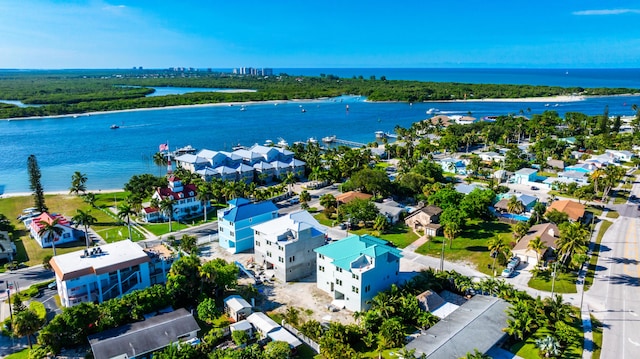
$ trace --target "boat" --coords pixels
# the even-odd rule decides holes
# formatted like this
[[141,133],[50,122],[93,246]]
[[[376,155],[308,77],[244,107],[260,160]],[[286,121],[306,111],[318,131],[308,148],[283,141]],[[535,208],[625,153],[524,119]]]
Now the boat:
[[543,106],[548,107],[551,105],[548,103]]
[[336,135],[331,135],[333,136],[327,136],[322,138],[322,141],[325,143],[331,143],[335,141],[336,139]]
[[384,131],[375,131],[375,137],[378,139],[382,139],[387,137]]
[[427,110],[426,113],[427,114],[429,115],[438,113],[440,110],[436,108],[431,108]]
[[306,109],[302,108],[301,111],[303,113],[307,112]]
[[279,138],[279,140],[277,144],[278,146],[282,147],[286,147],[288,146],[288,142],[282,138]]
[[318,142],[316,138],[312,137],[308,139],[308,142],[312,144],[317,144]]
[[186,154],[195,154],[197,151],[198,150],[190,145],[188,145],[177,149],[176,150],[174,153],[174,156],[180,156]]
[[273,141],[269,139],[267,139],[264,144],[264,146],[265,146],[269,147],[274,145]]
[[114,124],[113,123],[110,127],[110,129],[118,129],[119,127],[118,125]]
[[243,105],[242,107],[241,105],[240,111],[246,111],[246,107]]

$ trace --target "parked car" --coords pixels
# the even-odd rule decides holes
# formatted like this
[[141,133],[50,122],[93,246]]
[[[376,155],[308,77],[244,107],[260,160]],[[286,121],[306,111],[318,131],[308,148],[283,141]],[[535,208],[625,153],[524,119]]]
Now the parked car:
[[507,265],[507,268],[511,268],[515,270],[518,266],[520,264],[520,260],[519,257],[515,256],[517,257],[512,257]]
[[540,189],[536,186],[531,186],[531,190],[538,190]]
[[501,275],[502,277],[509,278],[513,276],[515,272],[515,269],[513,268],[506,268],[502,271]]
[[298,204],[300,201],[299,197],[294,197],[290,199],[289,202],[291,205],[296,204]]
[[55,281],[51,283],[47,286],[48,288],[49,289],[54,290],[58,287],[57,286]]

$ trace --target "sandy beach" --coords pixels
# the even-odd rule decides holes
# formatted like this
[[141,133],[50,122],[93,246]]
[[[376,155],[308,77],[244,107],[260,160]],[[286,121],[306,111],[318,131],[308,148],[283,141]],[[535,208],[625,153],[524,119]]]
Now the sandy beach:
[[[22,117],[3,119],[7,121],[28,120],[51,118],[82,117],[87,117],[95,115],[114,113],[122,113],[144,111],[150,111],[170,109],[218,107],[231,106],[243,106],[259,104],[279,104],[305,102],[318,102],[325,101],[329,98],[322,98],[318,99],[273,100],[261,101],[235,102],[214,103],[206,104],[182,105],[173,106],[155,107],[108,111],[100,111],[83,113],[59,115]],[[520,98],[502,98],[480,99],[452,100],[447,101],[443,100],[439,101],[425,101],[425,103],[432,102],[530,102],[543,103],[547,102],[552,103],[582,101],[586,99],[586,96],[578,96],[567,95],[563,96],[542,97]],[[381,101],[384,102],[398,102],[396,101]],[[367,102],[377,102],[373,101],[364,100]]]
[[[4,193],[0,194],[0,199],[4,198],[32,196],[34,194],[31,192],[16,192],[12,193]],[[121,189],[88,189],[87,192],[92,192],[96,194],[105,193],[109,193],[122,192],[125,190]],[[77,196],[74,194],[70,194],[69,191],[48,191],[43,193],[46,195],[64,195]]]

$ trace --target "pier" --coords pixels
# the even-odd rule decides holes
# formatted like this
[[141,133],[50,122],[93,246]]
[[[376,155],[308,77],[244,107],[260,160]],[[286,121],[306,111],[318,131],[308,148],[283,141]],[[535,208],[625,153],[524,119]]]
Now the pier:
[[353,147],[362,147],[367,145],[368,144],[358,142],[341,139],[337,138],[334,134],[334,136],[331,136],[325,137],[321,140],[326,143],[333,143],[341,145],[345,145]]

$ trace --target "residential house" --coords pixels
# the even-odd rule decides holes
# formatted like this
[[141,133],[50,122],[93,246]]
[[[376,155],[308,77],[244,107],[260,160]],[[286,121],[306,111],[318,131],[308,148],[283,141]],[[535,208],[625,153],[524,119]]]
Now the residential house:
[[335,196],[336,200],[338,204],[346,204],[356,199],[367,200],[371,199],[372,195],[356,191],[349,191]]
[[415,231],[420,230],[424,230],[425,235],[432,236],[432,237],[441,234],[442,227],[439,223],[439,217],[443,210],[440,207],[432,205],[427,205],[419,209],[408,215],[405,219],[405,224]]
[[431,126],[437,126],[446,127],[450,125],[455,123],[451,118],[445,115],[436,115],[427,120],[433,125]]
[[[43,248],[49,248],[53,246],[53,240],[57,246],[64,243],[73,242],[85,234],[72,227],[69,221],[64,216],[55,213],[51,214],[47,212],[44,212],[36,217],[26,219],[24,222],[25,226],[29,231],[32,238]],[[46,224],[52,224],[57,219],[58,221],[56,227],[62,230],[61,234],[55,234],[53,237],[49,238],[48,233],[41,237],[40,232],[45,225]]]
[[502,195],[500,199],[494,206],[494,208],[502,212],[508,212],[508,204],[511,198],[515,196],[518,201],[521,202],[524,208],[524,212],[530,212],[538,201],[538,197],[531,196],[524,194],[520,193],[516,194],[511,193],[507,193]]
[[150,259],[149,266],[150,285],[161,284],[165,283],[167,279],[167,276],[174,261],[178,259],[179,255],[174,252],[165,245],[148,241],[136,242],[140,246],[141,246]]
[[453,158],[445,158],[438,161],[438,163],[441,167],[443,171],[456,174],[466,174],[466,166],[463,161]]
[[[560,236],[560,232],[557,226],[552,223],[544,223],[532,226],[524,237],[519,240],[512,250],[513,254],[519,257],[522,261],[534,266],[537,264],[538,257],[539,255],[541,260],[548,257],[549,253],[552,253],[557,247],[556,243]],[[540,237],[546,248],[539,254],[535,251],[528,248],[530,241],[537,237]]]
[[627,150],[606,150],[605,153],[612,155],[619,162],[628,162],[632,160],[632,158],[636,157],[635,153],[632,152]]
[[387,218],[389,223],[394,224],[398,222],[407,211],[405,207],[394,201],[389,199],[382,201],[382,203],[374,202],[374,205],[378,208],[379,212]]
[[254,258],[257,263],[265,265],[267,269],[274,270],[276,278],[283,282],[293,281],[313,274],[316,269],[316,256],[315,249],[325,244],[327,228],[323,226],[311,215],[306,210],[290,213],[278,218],[274,219],[252,226],[254,233]]
[[250,227],[278,217],[278,208],[270,201],[255,203],[243,198],[237,198],[228,202],[228,207],[218,211],[219,242],[221,247],[232,253],[237,253],[247,251],[254,248],[254,230]]
[[255,312],[247,317],[247,320],[254,328],[259,340],[269,339],[273,341],[284,341],[288,343],[291,348],[297,348],[303,343],[296,337],[280,325],[274,321],[265,314],[261,312]]
[[457,192],[461,193],[466,195],[470,193],[474,190],[476,189],[485,190],[488,188],[478,183],[465,184],[467,183],[459,183],[454,186],[454,187]]
[[556,200],[551,203],[547,208],[547,213],[555,209],[556,210],[567,214],[570,221],[575,222],[580,222],[584,218],[585,210],[585,206],[582,204],[574,201],[568,200]]
[[505,158],[505,156],[498,153],[496,152],[491,151],[487,152],[483,152],[479,153],[479,157],[485,162],[492,164],[495,162],[503,162]]
[[88,339],[94,359],[135,358],[151,358],[154,352],[161,350],[167,346],[182,342],[189,342],[197,338],[197,332],[201,329],[192,314],[183,308],[170,312],[156,315],[142,321],[135,322],[88,336]]
[[475,295],[446,317],[427,330],[425,334],[420,335],[406,345],[407,351],[416,350],[411,357],[446,358],[458,358],[465,357],[476,350],[483,354],[487,352],[497,344],[505,340],[507,336],[503,329],[507,320],[507,311],[509,304],[505,301],[495,297],[480,295]]
[[[197,199],[197,188],[195,184],[191,184],[183,185],[181,180],[177,176],[173,175],[168,178],[168,187],[157,188],[151,198],[161,201],[168,199],[173,201],[173,213],[171,214],[172,220],[182,220],[198,216],[203,213],[203,206],[201,201]],[[143,210],[144,219],[147,221],[152,218],[156,218],[160,217],[164,220],[168,220],[168,215],[161,211],[157,214],[146,217],[149,214],[158,212]]]
[[151,258],[139,245],[127,239],[97,247],[54,256],[50,262],[55,274],[57,288],[62,306],[69,307],[82,302],[101,302],[121,296],[135,290],[150,287],[150,266]]
[[252,312],[252,307],[245,299],[238,295],[231,295],[224,299],[224,310],[227,315],[235,321],[238,322],[242,320],[247,318]]
[[517,171],[516,171],[513,177],[513,183],[520,184],[527,184],[531,183],[536,182],[537,178],[537,174],[538,170],[537,169],[529,168],[523,168]]
[[369,235],[353,235],[316,249],[317,257],[317,284],[318,288],[329,294],[339,306],[355,312],[366,310],[370,306],[366,303],[379,292],[389,289],[391,285],[397,283],[399,278],[399,262],[402,255],[399,249],[389,246],[386,241]]
[[16,247],[14,243],[10,240],[10,236],[8,232],[4,231],[0,231],[0,262],[4,261],[9,262],[13,261],[14,256],[16,253]]
[[565,164],[564,161],[555,159],[549,158],[546,163],[547,165],[548,166],[552,168],[562,170],[565,168]]

